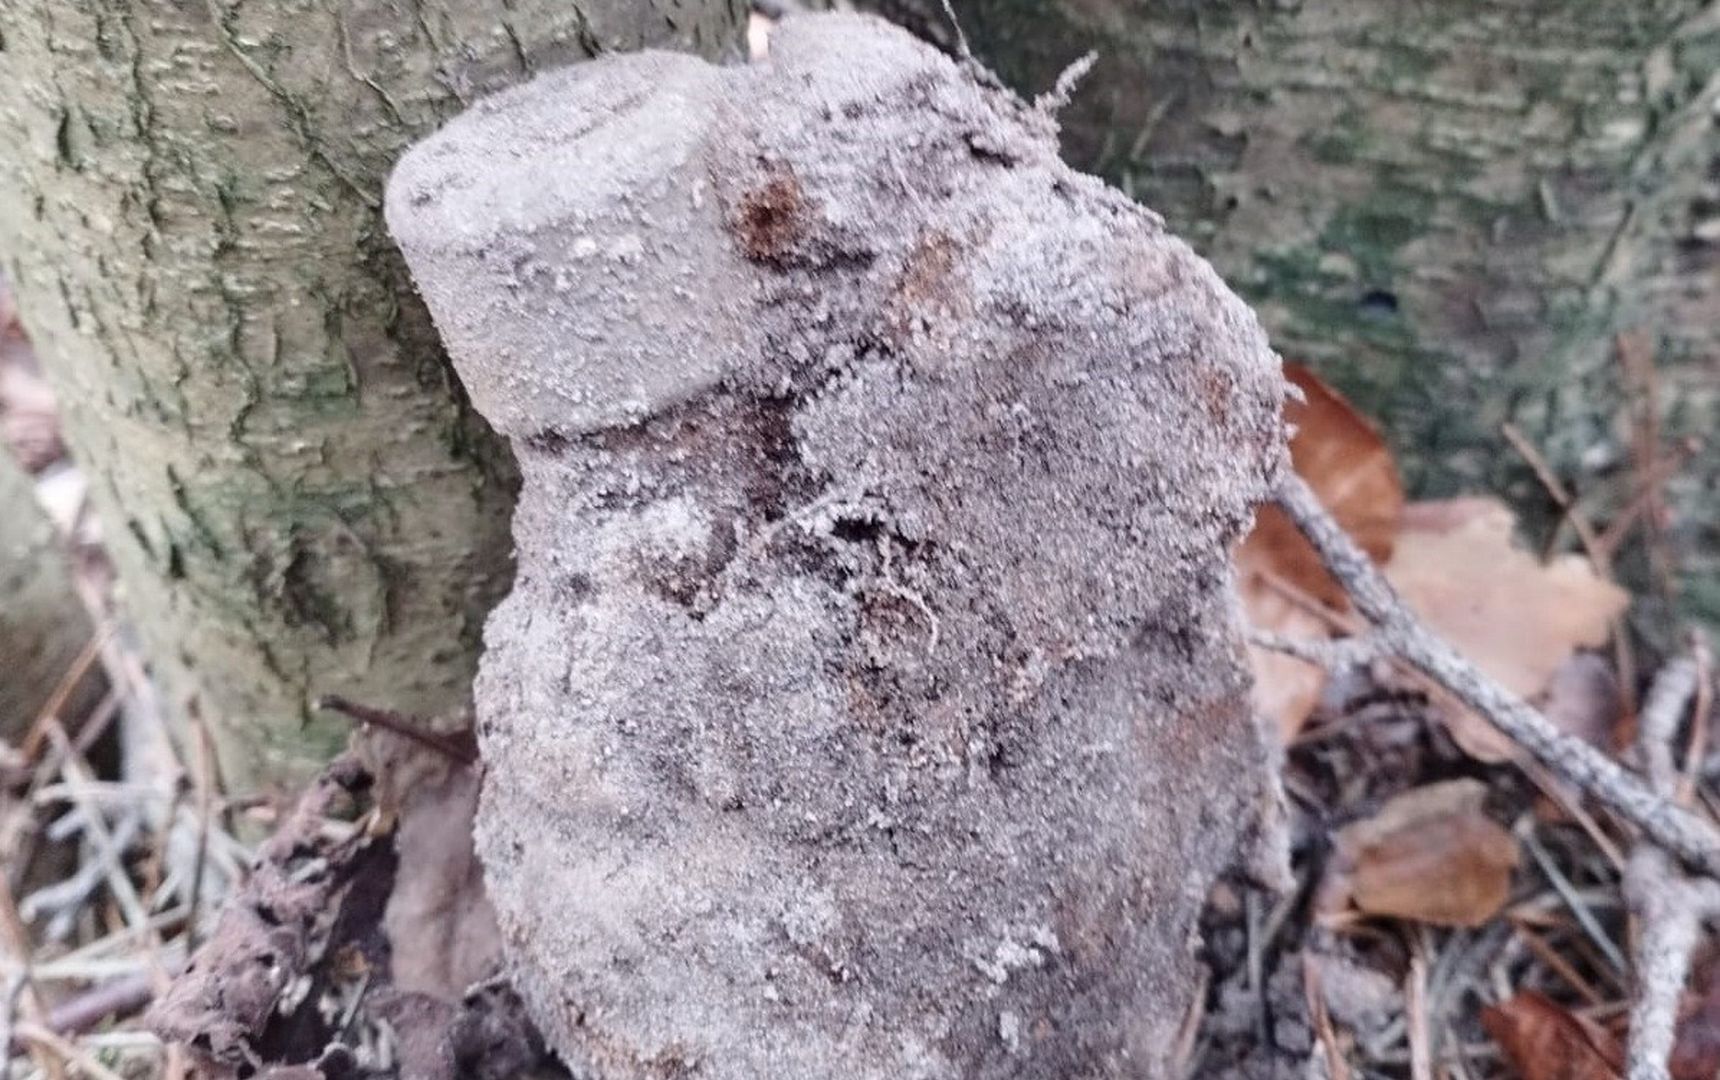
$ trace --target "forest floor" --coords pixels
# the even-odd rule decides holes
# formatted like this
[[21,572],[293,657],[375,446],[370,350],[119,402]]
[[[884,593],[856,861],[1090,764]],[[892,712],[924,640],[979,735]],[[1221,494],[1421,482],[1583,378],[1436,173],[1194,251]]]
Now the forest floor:
[[[467,989],[439,959],[451,942],[486,931],[468,837],[476,775],[470,745],[455,734],[414,740],[391,733],[404,719],[365,705],[335,704],[367,724],[345,756],[291,808],[215,790],[200,739],[183,755],[166,736],[142,665],[119,618],[81,479],[63,457],[53,406],[16,323],[0,297],[0,433],[30,469],[71,554],[98,632],[55,698],[64,703],[82,680],[107,680],[88,716],[44,710],[21,739],[0,747],[0,976],[0,1037],[11,1077],[180,1075],[190,1057],[156,1034],[170,1031],[235,1074],[293,1079],[380,1074],[504,1077],[553,1067],[503,984]],[[1203,924],[1205,981],[1174,1053],[1179,1076],[1580,1080],[1622,1075],[1629,1018],[1642,988],[1642,898],[1630,890],[1634,831],[1423,676],[1381,657],[1317,666],[1261,647],[1254,653],[1261,711],[1284,737],[1294,886],[1276,894],[1233,880],[1214,888]],[[1290,369],[1307,400],[1294,408],[1296,468],[1425,622],[1568,735],[1632,765],[1639,717],[1661,670],[1686,673],[1687,693],[1667,706],[1679,803],[1720,821],[1720,759],[1708,752],[1712,675],[1703,647],[1653,660],[1633,647],[1628,594],[1611,580],[1613,557],[1652,523],[1652,489],[1620,521],[1596,523],[1548,476],[1546,496],[1567,511],[1537,552],[1522,547],[1513,510],[1493,498],[1406,503],[1390,453],[1370,423],[1306,371]],[[1270,511],[1238,553],[1239,585],[1250,620],[1265,634],[1326,642],[1355,632],[1359,619],[1295,530]],[[1720,939],[1700,937],[1675,1002],[1671,1076],[1712,1078],[1720,1068]],[[389,924],[390,897],[438,914],[415,929]],[[408,978],[399,956],[430,957]]]

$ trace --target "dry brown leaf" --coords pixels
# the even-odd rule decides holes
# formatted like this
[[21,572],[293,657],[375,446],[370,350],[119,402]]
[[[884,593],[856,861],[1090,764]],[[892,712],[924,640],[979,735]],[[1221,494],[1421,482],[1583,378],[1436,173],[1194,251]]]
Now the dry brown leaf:
[[[1293,467],[1343,528],[1379,563],[1390,557],[1404,498],[1395,463],[1379,432],[1342,397],[1300,364],[1285,362],[1284,377],[1303,392],[1306,402],[1286,402],[1285,419],[1295,429],[1289,446]],[[1247,570],[1269,573],[1336,611],[1346,610],[1348,601],[1342,588],[1328,576],[1316,553],[1292,522],[1276,506],[1261,507],[1254,528],[1238,550],[1237,562]]]
[[[1285,654],[1251,645],[1248,650],[1254,681],[1252,699],[1256,713],[1274,722],[1284,744],[1293,739],[1316,707],[1328,677],[1325,669]],[[1292,600],[1259,576],[1244,576],[1238,587],[1250,622],[1256,627],[1293,638],[1322,639],[1331,634],[1328,622]]]
[[1483,813],[1487,789],[1478,780],[1462,779],[1412,789],[1390,800],[1375,816],[1340,829],[1335,839],[1337,886],[1323,891],[1323,903],[1349,902],[1366,914],[1397,917],[1441,925],[1478,926],[1496,914],[1509,897],[1511,876],[1520,856],[1515,837]]
[[1600,655],[1587,651],[1575,653],[1565,659],[1554,672],[1538,703],[1543,714],[1562,730],[1602,749],[1613,748],[1626,711],[1623,695],[1611,663]]
[[1497,1005],[1484,1008],[1481,1017],[1483,1028],[1499,1045],[1524,1080],[1616,1080],[1622,1071],[1623,1053],[1615,1037],[1592,1022],[1581,1019],[1540,993],[1525,990]]
[[[1411,607],[1438,633],[1498,683],[1522,698],[1534,698],[1546,689],[1555,671],[1579,648],[1599,646],[1607,640],[1611,622],[1628,606],[1628,593],[1598,576],[1581,556],[1562,556],[1545,563],[1513,543],[1515,515],[1499,500],[1469,498],[1409,505],[1404,511],[1396,548],[1386,568],[1388,578]],[[1453,707],[1449,726],[1454,739],[1471,756],[1493,764],[1509,759],[1514,745],[1488,723],[1464,709]]]
[[385,822],[394,822],[398,870],[382,923],[391,946],[393,983],[400,989],[456,1003],[470,986],[496,971],[501,962],[501,934],[484,886],[482,868],[475,855],[472,831],[480,787],[479,769],[386,731],[368,730],[355,743],[376,781],[378,810]]
[[[197,1076],[313,1080],[352,1072],[333,1064],[349,1058],[348,1032],[387,1024],[398,1075],[423,1080],[469,1080],[542,1075],[543,1044],[513,989],[488,978],[474,989],[473,980],[492,974],[500,963],[500,942],[471,850],[471,814],[479,779],[459,734],[432,735],[436,748],[420,740],[429,732],[417,727],[419,738],[409,739],[380,727],[359,732],[353,750],[340,756],[323,771],[260,851],[247,881],[223,909],[213,932],[147,1015],[149,1025],[162,1037],[187,1049]],[[343,1018],[327,1011],[325,991],[354,992]],[[331,819],[348,820],[368,806],[363,830],[329,829]],[[389,948],[379,949],[377,904],[384,894],[389,898],[382,920]],[[316,1061],[318,1066],[274,1065],[281,1061]]]
[[1711,1080],[1720,1075],[1720,955],[1709,947],[1697,960],[1690,978],[1690,991],[1685,995],[1680,1012],[1675,1041],[1669,1062],[1669,1071],[1674,1080]]
[[[1301,365],[1291,362],[1284,364],[1285,379],[1301,389],[1307,401],[1286,403],[1285,418],[1295,429],[1290,448],[1293,466],[1346,531],[1378,562],[1389,558],[1404,497],[1395,464],[1378,430],[1337,393]],[[1330,635],[1331,622],[1289,597],[1297,594],[1338,613],[1348,609],[1345,594],[1325,571],[1316,553],[1280,509],[1269,505],[1260,509],[1254,528],[1236,552],[1241,599],[1254,627],[1292,637],[1324,638]],[[1296,734],[1317,702],[1326,673],[1314,665],[1263,649],[1251,648],[1257,710],[1275,721],[1286,742]]]
[[[1379,431],[1344,398],[1301,365],[1289,361],[1283,366],[1286,379],[1302,391],[1306,402],[1286,402],[1285,419],[1295,429],[1289,445],[1293,467],[1335,519],[1371,558],[1382,563],[1391,557],[1404,497],[1395,462]],[[1342,588],[1328,575],[1313,548],[1281,509],[1263,506],[1252,531],[1239,550],[1239,561],[1267,570],[1335,610],[1344,611],[1349,604]]]
[[1693,1012],[1680,1023],[1669,1064],[1670,1073],[1674,1080],[1711,1080],[1720,1075],[1720,1003],[1712,989],[1700,999]]

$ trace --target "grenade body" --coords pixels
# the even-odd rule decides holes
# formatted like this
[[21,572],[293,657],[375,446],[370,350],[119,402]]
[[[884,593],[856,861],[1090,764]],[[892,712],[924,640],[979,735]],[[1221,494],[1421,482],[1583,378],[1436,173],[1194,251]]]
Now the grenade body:
[[525,481],[517,518],[518,583],[489,623],[477,702],[487,774],[479,842],[518,984],[552,1042],[579,1074],[602,1078],[1090,1078],[1157,1076],[1193,986],[1195,920],[1208,887],[1271,830],[1271,748],[1251,716],[1227,554],[1284,459],[1279,368],[1250,312],[1154,216],[1057,161],[1053,120],[881,22],[821,15],[785,21],[768,65],[726,71],[663,55],[622,58],[548,76],[483,105],[410,154],[390,187],[390,219],[476,403],[515,443]]

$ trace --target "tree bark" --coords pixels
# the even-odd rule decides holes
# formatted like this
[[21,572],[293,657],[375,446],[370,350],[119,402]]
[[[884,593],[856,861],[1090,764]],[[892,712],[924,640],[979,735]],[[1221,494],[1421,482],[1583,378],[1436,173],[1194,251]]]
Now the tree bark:
[[[1589,0],[1583,3],[1483,0],[1414,4],[1375,0],[1023,3],[1018,0],[955,0],[972,48],[1020,89],[1041,92],[1080,53],[1096,47],[1101,60],[1064,114],[1066,151],[1163,214],[1259,309],[1281,351],[1310,361],[1392,430],[1413,488],[1423,495],[1502,487],[1531,502],[1541,491],[1498,434],[1505,420],[1524,428],[1578,492],[1602,487],[1622,503],[1634,494],[1630,415],[1643,393],[1619,362],[1615,334],[1645,332],[1658,368],[1658,419],[1666,443],[1710,435],[1720,417],[1720,121],[1720,8],[1700,0]],[[1684,611],[1720,624],[1720,522],[1711,510],[1720,461],[1709,446],[1670,484],[1671,517],[1663,548],[1677,560]]]
[[[31,478],[4,448],[0,448],[0,654],[7,668],[0,682],[0,739],[13,739],[25,731],[49,702],[93,636],[89,618],[73,586],[64,551],[51,521],[38,503]],[[69,725],[80,720],[100,682],[99,675],[85,675],[60,711],[60,719]]]
[[383,179],[402,148],[487,91],[601,51],[661,44],[719,55],[737,48],[743,8],[736,0],[600,0],[582,5],[554,0],[290,0],[274,4],[232,0],[18,0],[0,22],[0,241],[25,319],[65,408],[68,442],[90,475],[129,609],[180,709],[197,708],[212,729],[227,783],[243,787],[297,779],[341,742],[343,725],[314,715],[314,697],[328,691],[426,714],[464,706],[485,615],[511,577],[509,526],[515,475],[508,452],[466,405],[378,214]]

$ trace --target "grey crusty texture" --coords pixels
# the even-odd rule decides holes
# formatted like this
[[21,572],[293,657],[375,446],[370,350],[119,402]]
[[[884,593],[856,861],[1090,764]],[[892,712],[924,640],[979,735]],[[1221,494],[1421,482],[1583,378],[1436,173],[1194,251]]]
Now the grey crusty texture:
[[729,70],[662,53],[617,57],[551,74],[482,103],[407,155],[389,188],[388,216],[474,399],[522,457],[517,586],[491,620],[478,695],[486,780],[479,841],[518,985],[553,1043],[581,1077],[758,1080],[1156,1077],[1191,994],[1196,917],[1209,884],[1272,831],[1271,749],[1250,715],[1226,553],[1285,460],[1280,369],[1252,315],[1154,215],[1058,161],[1053,118],[879,21],[825,14],[784,21],[768,64]]

